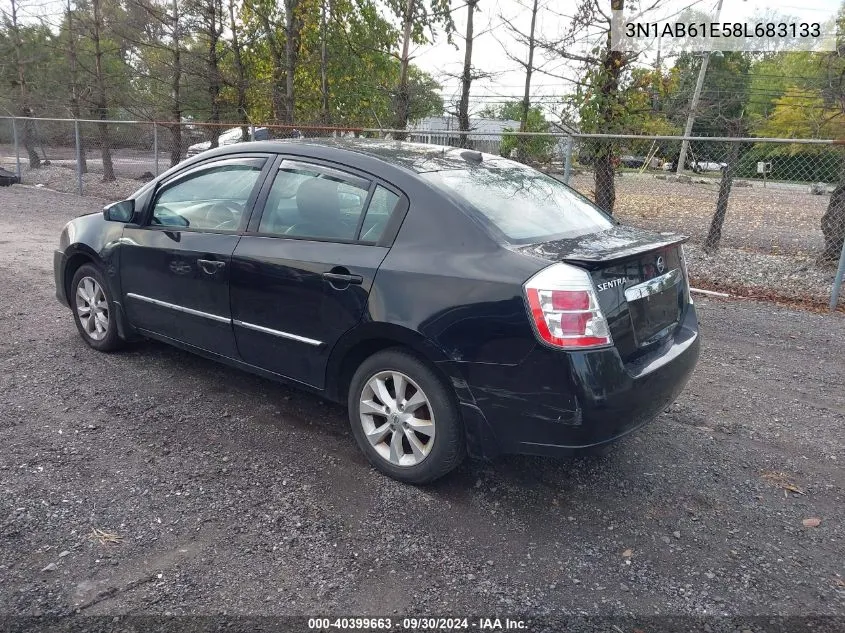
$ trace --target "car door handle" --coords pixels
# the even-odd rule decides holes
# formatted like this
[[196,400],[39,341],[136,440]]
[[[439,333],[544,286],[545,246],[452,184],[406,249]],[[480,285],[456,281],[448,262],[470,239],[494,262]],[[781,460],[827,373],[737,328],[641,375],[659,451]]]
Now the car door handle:
[[204,272],[209,275],[214,275],[225,267],[225,262],[212,260],[198,259],[197,261],[199,265]]
[[363,276],[345,273],[326,272],[322,274],[323,279],[330,281],[328,282],[343,284],[354,284],[359,285],[363,283]]

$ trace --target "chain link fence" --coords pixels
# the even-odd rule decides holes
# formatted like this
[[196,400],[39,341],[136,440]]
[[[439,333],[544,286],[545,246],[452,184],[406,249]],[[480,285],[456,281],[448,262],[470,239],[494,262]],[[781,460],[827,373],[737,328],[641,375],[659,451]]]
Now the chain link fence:
[[[623,223],[657,231],[675,231],[690,236],[687,252],[693,283],[702,288],[735,294],[821,305],[836,297],[835,275],[845,239],[845,143],[820,140],[733,138],[688,138],[685,165],[677,165],[684,139],[662,136],[655,137],[506,132],[502,134],[411,129],[402,135],[412,142],[457,146],[507,156],[534,166],[571,185]],[[20,174],[23,183],[112,200],[123,199],[144,183],[182,160],[210,147],[250,140],[355,136],[390,138],[397,135],[391,130],[234,124],[168,123],[0,118],[0,166]],[[845,256],[839,269],[845,272]]]

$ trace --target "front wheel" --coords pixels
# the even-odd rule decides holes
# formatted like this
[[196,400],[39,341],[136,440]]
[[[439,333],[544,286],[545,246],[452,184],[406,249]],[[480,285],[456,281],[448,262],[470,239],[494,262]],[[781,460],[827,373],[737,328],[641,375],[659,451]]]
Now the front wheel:
[[87,344],[98,351],[107,352],[118,349],[123,343],[118,334],[113,300],[109,295],[103,274],[94,264],[85,264],[77,270],[71,283],[70,301],[76,325],[81,336]]
[[369,460],[378,470],[405,483],[422,484],[434,481],[454,469],[465,457],[465,445],[462,425],[454,396],[446,385],[429,367],[407,352],[395,348],[374,354],[363,362],[354,375],[349,389],[348,406],[352,430],[358,444]]

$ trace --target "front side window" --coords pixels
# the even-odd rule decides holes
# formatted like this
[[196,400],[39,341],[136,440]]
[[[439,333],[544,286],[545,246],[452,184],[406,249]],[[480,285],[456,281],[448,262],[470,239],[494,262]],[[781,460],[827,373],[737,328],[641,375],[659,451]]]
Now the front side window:
[[204,230],[237,230],[241,223],[246,204],[260,175],[262,160],[236,164],[225,164],[200,171],[164,188],[155,198],[151,221],[151,225]]
[[337,170],[295,161],[285,161],[280,168],[270,191],[259,226],[259,232],[272,235],[317,239],[356,240],[359,220],[368,196],[369,182],[362,178]]
[[503,236],[505,241],[516,244],[576,237],[610,228],[614,224],[598,208],[560,182],[534,169],[512,163],[503,166],[480,166],[473,168],[428,172],[420,175],[435,186],[456,196],[478,213],[477,218]]

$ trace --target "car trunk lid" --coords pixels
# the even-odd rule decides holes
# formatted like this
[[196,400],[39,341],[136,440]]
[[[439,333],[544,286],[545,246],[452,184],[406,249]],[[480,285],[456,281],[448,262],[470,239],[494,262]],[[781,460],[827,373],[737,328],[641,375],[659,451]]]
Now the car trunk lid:
[[681,313],[688,298],[688,288],[681,246],[686,238],[677,234],[659,233],[628,227],[616,226],[609,230],[568,239],[562,239],[514,247],[519,252],[551,262],[563,262],[576,265],[587,270],[592,277],[601,309],[607,320],[614,343],[623,359],[631,359],[672,333],[680,320]]

